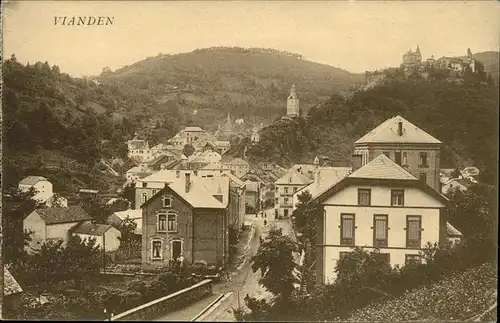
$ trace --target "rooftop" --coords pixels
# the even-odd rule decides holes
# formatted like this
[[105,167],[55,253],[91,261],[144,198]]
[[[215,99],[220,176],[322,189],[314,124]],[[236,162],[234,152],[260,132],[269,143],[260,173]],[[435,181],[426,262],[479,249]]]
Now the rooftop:
[[276,181],[275,184],[279,185],[294,184],[299,184],[306,185],[311,183],[312,181],[313,180],[297,172],[295,168],[290,168],[287,173]]
[[40,181],[46,181],[48,180],[44,177],[40,176],[30,176],[26,177],[19,182],[19,185],[34,185]]
[[184,131],[195,132],[199,132],[203,131],[203,129],[199,127],[188,126],[190,127],[185,127]]
[[13,276],[7,267],[4,264],[4,296],[7,296],[18,293],[23,292],[22,288]]
[[448,222],[447,223],[447,235],[453,237],[457,237],[462,236],[462,233],[459,231]]
[[351,168],[347,167],[320,167],[316,176],[315,181],[299,190],[294,194],[300,194],[308,190],[311,195],[313,199],[318,196],[327,190],[331,187],[335,185],[351,173]]
[[[224,176],[210,177],[201,177],[193,176],[190,171],[184,171],[178,178],[175,176],[167,180],[166,176],[163,179],[163,183],[167,183],[169,188],[171,189],[194,208],[226,208],[228,204],[230,179]],[[190,174],[190,183],[188,192],[186,192],[186,174]],[[213,196],[222,193],[223,199],[222,203]],[[162,181],[160,174],[155,179],[156,183]],[[158,175],[161,171],[150,176]],[[147,201],[143,206],[148,204]]]
[[82,234],[88,235],[101,236],[107,232],[112,226],[109,224],[96,224],[89,222],[91,221],[88,221],[81,223],[75,227],[72,231],[73,233]]
[[[370,143],[417,143],[440,144],[441,142],[432,136],[408,121],[399,115],[398,116],[388,119],[371,131],[356,141],[355,144]],[[402,124],[402,135],[398,134],[398,125],[400,121]]]
[[53,224],[73,222],[78,222],[82,221],[91,220],[91,216],[80,206],[72,206],[68,207],[40,208],[34,211],[44,220],[47,225]]
[[383,154],[381,154],[368,163],[362,167],[358,169],[348,176],[350,178],[378,179],[389,179],[410,180],[415,180],[415,181],[419,180],[410,173]]

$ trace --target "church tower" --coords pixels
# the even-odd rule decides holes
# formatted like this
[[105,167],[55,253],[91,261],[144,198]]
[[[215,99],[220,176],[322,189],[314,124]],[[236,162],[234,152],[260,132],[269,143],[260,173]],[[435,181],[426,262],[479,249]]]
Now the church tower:
[[287,116],[292,117],[298,117],[299,115],[299,99],[296,93],[294,84],[291,89],[290,94],[287,99]]

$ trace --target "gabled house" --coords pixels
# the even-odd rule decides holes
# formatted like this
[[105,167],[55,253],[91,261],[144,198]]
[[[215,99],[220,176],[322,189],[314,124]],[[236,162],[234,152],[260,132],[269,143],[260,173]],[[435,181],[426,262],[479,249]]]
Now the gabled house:
[[176,260],[182,255],[185,262],[191,264],[198,260],[202,260],[210,264],[223,265],[227,263],[229,252],[229,214],[228,210],[230,185],[227,177],[202,178],[194,176],[189,172],[185,172],[182,177],[176,177],[171,181],[157,185],[158,191],[141,206],[142,212],[142,262],[144,266],[153,266],[160,267],[167,266],[171,260]]
[[178,159],[180,156],[179,154],[178,156],[173,153],[162,153],[158,155],[154,158],[154,159],[149,162],[148,161],[147,167],[152,170],[156,170],[156,171],[161,169],[161,165],[170,163],[171,162]]
[[40,176],[28,176],[21,180],[18,185],[18,189],[23,192],[27,192],[32,189],[34,190],[35,194],[33,197],[33,199],[44,205],[48,207],[67,207],[68,204],[67,199],[53,192],[53,187],[52,183],[45,178]]
[[247,190],[245,183],[241,180],[235,176],[229,173],[230,174],[222,174],[223,177],[227,177],[230,181],[230,191],[229,214],[229,225],[233,226],[234,228],[241,229],[244,221],[245,211],[245,205]]
[[438,192],[441,192],[440,183],[440,157],[441,141],[440,141],[407,120],[400,116],[396,116],[385,121],[374,129],[359,139],[354,144],[354,148],[353,161],[361,167],[381,154],[384,154],[396,163],[404,168],[420,180],[424,182]]
[[293,196],[297,191],[305,186],[310,184],[313,180],[300,173],[300,169],[298,170],[292,166],[285,175],[278,179],[275,183],[275,216],[280,218],[283,217],[288,217],[292,215],[293,209]]
[[356,246],[364,247],[369,250],[380,247],[380,255],[392,265],[404,265],[409,262],[419,261],[419,254],[427,242],[436,243],[447,243],[447,222],[445,208],[448,202],[447,198],[419,179],[385,155],[381,154],[365,165],[359,168],[354,167],[353,172],[316,195],[315,200],[323,206],[325,212],[320,215],[316,247],[316,266],[318,282],[330,282],[336,279],[334,270],[338,260]]
[[98,246],[106,252],[114,251],[118,249],[120,244],[121,231],[109,224],[98,224],[91,221],[86,221],[79,224],[70,231],[74,235],[78,235],[82,240],[86,241],[90,239],[95,239],[96,246]]
[[80,206],[71,206],[67,208],[58,207],[56,208],[40,208],[36,209],[23,219],[23,229],[29,231],[33,231],[32,238],[27,248],[28,252],[38,250],[42,244],[49,240],[55,240],[60,239],[66,242],[69,238],[70,230],[82,222],[91,220],[91,216]]

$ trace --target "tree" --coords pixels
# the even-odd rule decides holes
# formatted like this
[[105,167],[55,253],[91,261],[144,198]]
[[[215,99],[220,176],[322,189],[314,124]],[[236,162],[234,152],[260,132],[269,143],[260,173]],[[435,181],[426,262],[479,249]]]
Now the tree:
[[25,254],[25,248],[31,239],[31,232],[23,230],[22,220],[40,205],[38,202],[34,200],[35,193],[34,189],[24,192],[14,189],[6,189],[4,193],[3,208],[2,207],[3,221],[3,253],[6,264],[26,255]]
[[306,240],[308,242],[312,245],[316,242],[317,223],[318,219],[323,212],[322,206],[312,200],[311,194],[307,190],[302,193],[298,195],[299,204],[297,205],[297,209],[292,213],[295,218],[295,224],[299,232],[301,232]]
[[74,281],[76,288],[81,288],[83,281],[98,274],[103,264],[104,252],[99,245],[96,245],[96,239],[92,238],[83,240],[77,235],[72,235],[66,245],[67,246],[63,249],[62,260],[63,270],[67,272],[68,278]]
[[183,149],[182,151],[182,155],[183,154],[187,157],[191,156],[195,151],[195,148],[190,144],[186,144]]
[[131,207],[132,209],[135,208],[135,183],[132,182],[125,186],[120,194],[121,197],[127,200],[131,203]]
[[295,289],[294,285],[298,282],[295,271],[298,266],[294,259],[294,253],[298,251],[296,243],[288,236],[284,236],[281,229],[274,228],[269,231],[269,235],[266,239],[259,247],[256,255],[251,258],[253,272],[261,271],[261,277],[258,282],[267,290],[274,294],[278,300],[283,301],[289,300]]

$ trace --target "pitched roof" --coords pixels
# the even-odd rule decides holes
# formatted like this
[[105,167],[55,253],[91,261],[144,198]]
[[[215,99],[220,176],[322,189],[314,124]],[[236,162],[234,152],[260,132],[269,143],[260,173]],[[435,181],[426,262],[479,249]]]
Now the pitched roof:
[[[188,193],[185,191],[186,185],[186,180],[185,175],[178,178],[174,178],[168,182],[164,181],[170,189],[194,208],[210,208],[223,209],[227,207],[229,198],[229,185],[230,181],[228,177],[219,176],[217,177],[204,178],[202,177],[190,176],[190,185]],[[213,196],[219,194],[219,190],[223,196],[223,201],[222,203]],[[164,186],[154,197],[161,195],[168,188]],[[154,198],[151,198],[141,206],[141,208],[149,204]]]
[[448,185],[454,182],[455,182],[465,187],[465,188],[469,188],[475,184],[466,179],[462,178],[455,178],[450,180],[444,184],[443,185],[443,186]]
[[[432,136],[408,121],[399,115],[398,116],[388,119],[371,131],[356,141],[355,144],[364,143],[419,143],[440,144],[441,142]],[[400,137],[398,133],[398,123],[402,121],[403,129],[403,133]]]
[[190,127],[185,127],[184,131],[197,132],[195,131],[199,132],[204,130],[203,129],[199,127],[198,127],[188,126]]
[[89,193],[96,194],[100,192],[98,190],[86,189],[81,189],[80,188],[79,193]]
[[312,180],[305,176],[299,173],[293,168],[291,168],[285,175],[278,179],[278,180],[274,183],[279,185],[282,184],[300,184],[305,185],[309,184],[313,181]]
[[107,224],[94,224],[89,221],[88,221],[81,223],[75,227],[72,231],[73,233],[100,236],[106,233],[112,226],[113,225]]
[[30,176],[26,177],[19,182],[19,185],[34,185],[40,181],[46,181],[48,180],[44,177],[40,176]]
[[351,167],[322,167],[318,169],[318,173],[315,180],[315,181],[297,191],[295,194],[300,194],[308,190],[311,195],[313,199],[318,196],[327,190],[331,187],[335,185],[351,173]]
[[228,170],[230,169],[226,166],[220,163],[210,163],[202,168],[202,169],[209,170]]
[[7,267],[7,266],[4,265],[4,296],[6,296],[23,292],[22,288],[10,272]]
[[426,184],[416,178],[410,173],[387,157],[383,153],[374,159],[351,174],[345,177],[340,181],[319,193],[315,199],[322,201],[349,185],[354,184],[360,184],[373,183],[373,185],[395,185],[404,187],[406,186],[418,188],[446,204],[450,201],[442,194],[436,191]]
[[230,179],[230,183],[232,183],[238,187],[242,187],[245,186],[245,182],[244,182],[240,179],[234,175],[229,173],[230,174],[222,174],[222,176],[228,177]]
[[347,177],[354,178],[377,179],[389,179],[412,180],[419,180],[406,170],[394,162],[389,158],[382,153],[367,164],[353,172]]
[[459,231],[448,222],[447,223],[447,234],[448,236],[452,236],[456,237],[458,236],[462,236],[462,233]]
[[246,161],[240,158],[235,158],[227,162],[225,162],[225,164],[232,165],[242,166],[246,166],[250,164]]
[[123,211],[119,211],[112,213],[114,214],[122,220],[126,219],[127,217],[131,219],[140,218],[142,218],[142,210],[138,209],[130,209],[128,210]]
[[44,220],[47,225],[60,223],[77,222],[88,220],[91,220],[91,216],[80,206],[71,206],[66,208],[65,207],[45,208],[39,208],[34,211]]

